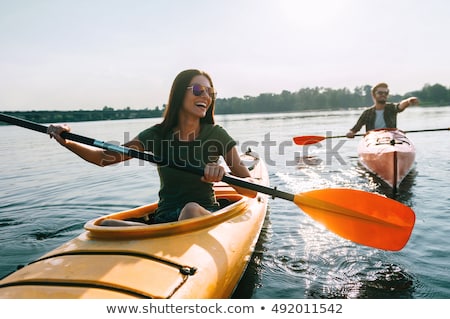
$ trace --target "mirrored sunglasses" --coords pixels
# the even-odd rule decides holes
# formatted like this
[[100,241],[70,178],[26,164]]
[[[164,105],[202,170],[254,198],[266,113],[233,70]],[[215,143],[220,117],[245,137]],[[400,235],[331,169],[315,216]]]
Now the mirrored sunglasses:
[[191,86],[187,87],[188,90],[191,89],[193,94],[196,96],[200,96],[205,92],[213,99],[215,99],[217,94],[217,92],[215,92],[214,88],[209,87],[198,84],[194,84]]

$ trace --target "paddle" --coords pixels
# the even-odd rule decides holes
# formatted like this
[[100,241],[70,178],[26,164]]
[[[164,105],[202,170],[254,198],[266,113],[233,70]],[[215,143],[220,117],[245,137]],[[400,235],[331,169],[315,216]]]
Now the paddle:
[[[380,249],[396,251],[402,249],[408,241],[415,223],[415,214],[410,208],[394,200],[378,195],[358,190],[346,189],[326,189],[310,191],[294,195],[289,193],[229,176],[224,176],[222,181],[230,184],[294,202],[300,208],[306,213],[332,231],[340,236],[356,243]],[[203,177],[203,169],[194,167],[183,167],[177,166],[165,160],[158,158],[151,154],[85,137],[64,131],[61,136],[66,139],[120,153],[136,158],[163,165],[169,165],[175,169],[186,170]],[[0,113],[0,120],[9,123],[44,133],[48,132],[47,127],[39,124]]]
[[[295,144],[300,145],[308,145],[318,143],[325,139],[334,138],[345,138],[346,136],[347,135],[333,136],[315,136],[309,135],[311,136],[299,136],[293,137],[293,140]],[[439,131],[450,130],[450,128],[440,128],[438,129],[426,129],[418,130],[402,131],[405,133],[422,132]],[[363,136],[366,134],[356,134],[353,136]]]

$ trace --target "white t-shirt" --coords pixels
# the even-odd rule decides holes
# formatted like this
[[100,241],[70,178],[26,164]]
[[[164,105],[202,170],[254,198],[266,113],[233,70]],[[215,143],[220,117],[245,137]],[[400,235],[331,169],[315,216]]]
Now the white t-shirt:
[[384,109],[382,110],[375,110],[376,114],[375,124],[374,127],[376,129],[385,128],[386,126],[386,124],[384,118]]

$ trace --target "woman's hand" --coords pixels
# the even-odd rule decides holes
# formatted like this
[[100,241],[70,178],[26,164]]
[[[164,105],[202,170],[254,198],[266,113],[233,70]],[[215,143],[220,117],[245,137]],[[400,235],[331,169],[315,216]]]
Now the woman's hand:
[[63,132],[70,132],[70,127],[67,125],[66,124],[62,125],[54,125],[52,124],[48,127],[47,132],[50,136],[50,138],[55,138],[56,141],[63,146],[66,146],[67,142],[64,138],[60,137]]
[[208,182],[210,183],[217,182],[221,181],[225,173],[225,170],[223,166],[222,166],[217,163],[208,163],[205,167],[204,172],[204,176],[200,179],[204,182]]

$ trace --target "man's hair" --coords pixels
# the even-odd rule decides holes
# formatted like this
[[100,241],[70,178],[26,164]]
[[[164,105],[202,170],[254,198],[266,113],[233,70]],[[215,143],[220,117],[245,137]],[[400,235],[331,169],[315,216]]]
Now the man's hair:
[[387,83],[382,82],[377,84],[371,89],[371,92],[373,96],[374,96],[377,89],[381,87],[388,89],[388,87]]

